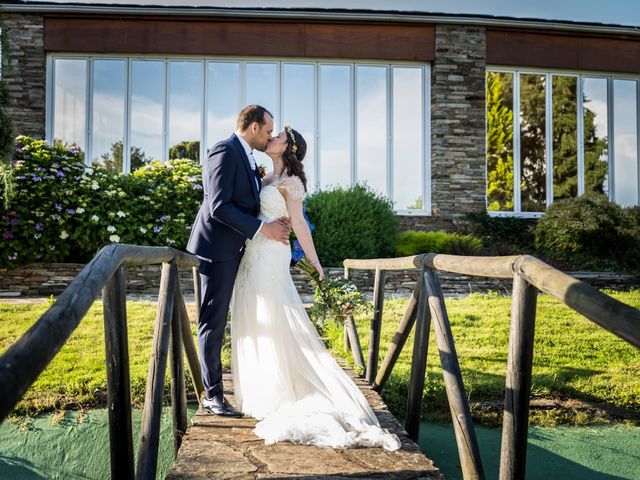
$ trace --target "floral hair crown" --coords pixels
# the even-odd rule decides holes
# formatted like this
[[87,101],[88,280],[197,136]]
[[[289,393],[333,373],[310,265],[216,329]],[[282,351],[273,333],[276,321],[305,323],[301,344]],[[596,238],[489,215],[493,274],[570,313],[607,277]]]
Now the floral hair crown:
[[284,129],[287,134],[287,136],[292,145],[291,146],[291,151],[294,155],[297,151],[297,145],[295,139],[295,138],[292,127],[288,124],[284,124]]

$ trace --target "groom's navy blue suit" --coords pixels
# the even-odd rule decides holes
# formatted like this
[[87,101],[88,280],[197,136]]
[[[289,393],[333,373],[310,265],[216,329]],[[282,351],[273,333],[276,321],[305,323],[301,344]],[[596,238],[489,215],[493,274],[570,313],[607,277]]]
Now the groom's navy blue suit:
[[222,393],[222,372],[220,356],[226,322],[235,279],[244,248],[245,240],[254,236],[262,223],[256,218],[259,212],[259,199],[260,177],[258,169],[252,170],[246,153],[236,134],[220,142],[210,149],[202,170],[204,198],[192,228],[187,250],[201,258],[199,269],[202,295],[198,328],[198,338],[203,381],[207,399]]

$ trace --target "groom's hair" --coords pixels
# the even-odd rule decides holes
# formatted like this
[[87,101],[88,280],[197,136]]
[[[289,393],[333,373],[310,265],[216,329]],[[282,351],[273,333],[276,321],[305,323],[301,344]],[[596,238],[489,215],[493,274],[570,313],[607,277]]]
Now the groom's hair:
[[237,129],[241,131],[247,130],[252,123],[257,122],[262,127],[265,123],[265,114],[267,114],[273,118],[273,115],[265,108],[259,105],[254,104],[244,107],[239,114],[237,120]]

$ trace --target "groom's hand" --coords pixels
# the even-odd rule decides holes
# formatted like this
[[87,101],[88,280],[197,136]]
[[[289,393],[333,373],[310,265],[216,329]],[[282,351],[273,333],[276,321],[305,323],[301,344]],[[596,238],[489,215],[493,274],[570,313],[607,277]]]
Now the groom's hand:
[[264,235],[273,240],[286,244],[288,244],[289,238],[289,233],[290,229],[286,222],[282,221],[286,217],[282,217],[282,218],[272,222],[263,224],[261,231]]

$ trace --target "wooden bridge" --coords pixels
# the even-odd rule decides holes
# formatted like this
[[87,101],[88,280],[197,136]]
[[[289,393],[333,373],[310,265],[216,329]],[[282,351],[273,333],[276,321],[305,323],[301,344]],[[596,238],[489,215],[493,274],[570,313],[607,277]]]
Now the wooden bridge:
[[[537,290],[551,295],[604,328],[640,349],[640,312],[529,256],[495,257],[469,257],[429,254],[393,259],[345,260],[345,277],[354,269],[375,270],[374,307],[366,366],[354,320],[349,316],[345,324],[345,348],[351,349],[355,362],[365,369],[365,379],[353,377],[372,406],[382,425],[401,437],[403,447],[395,452],[363,448],[341,450],[288,444],[266,445],[252,433],[254,419],[226,419],[198,412],[187,432],[187,421],[184,353],[198,398],[203,391],[197,355],[187,312],[178,281],[178,266],[193,268],[197,306],[200,296],[196,257],[167,247],[146,247],[113,244],[102,249],[31,328],[0,357],[0,422],[5,418],[71,335],[95,300],[103,294],[112,479],[155,479],[166,366],[170,363],[174,450],[177,458],[169,477],[173,479],[204,478],[440,478],[440,473],[414,443],[418,436],[430,327],[433,322],[464,479],[484,479],[484,472],[437,271],[498,278],[513,278],[513,301],[505,393],[505,407],[499,479],[524,479]],[[163,264],[137,461],[134,467],[124,266],[134,264]],[[420,278],[382,364],[378,370],[385,270],[422,269]],[[416,329],[406,413],[405,429],[393,418],[376,392],[385,384],[414,324]]]

